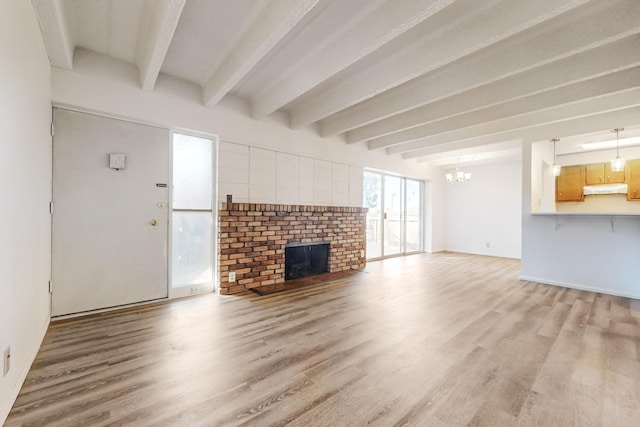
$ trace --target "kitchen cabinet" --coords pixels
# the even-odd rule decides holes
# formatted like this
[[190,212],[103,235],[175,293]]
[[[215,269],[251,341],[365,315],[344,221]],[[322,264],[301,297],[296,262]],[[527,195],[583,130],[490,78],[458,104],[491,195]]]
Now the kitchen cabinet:
[[584,201],[585,169],[586,171],[585,165],[577,165],[573,166],[563,166],[560,174],[556,179],[556,202]]
[[610,162],[601,163],[589,164],[585,166],[586,182],[587,185],[592,185],[614,183],[625,183],[625,171],[617,172],[612,172]]
[[636,200],[640,200],[640,159],[635,159],[631,160],[628,160],[626,164],[626,176],[628,187],[627,200],[631,201]]

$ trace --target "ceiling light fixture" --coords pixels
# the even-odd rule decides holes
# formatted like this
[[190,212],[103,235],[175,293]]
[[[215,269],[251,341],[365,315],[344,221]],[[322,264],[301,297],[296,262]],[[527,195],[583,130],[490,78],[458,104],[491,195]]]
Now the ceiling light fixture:
[[550,141],[553,143],[553,164],[552,168],[553,176],[558,177],[561,173],[561,165],[556,164],[556,143],[559,142],[559,138],[554,138]]
[[611,160],[611,170],[614,172],[620,172],[624,171],[625,166],[625,162],[626,162],[624,158],[620,158],[619,153],[619,133],[625,129],[623,128],[616,128],[611,131],[616,133],[616,157]]
[[453,182],[459,182],[470,181],[471,177],[471,173],[460,171],[458,165],[458,159],[456,162],[455,174],[450,173],[446,173],[445,175],[446,181],[450,183]]
[[[606,140],[604,141],[590,142],[588,143],[580,144],[583,150],[598,150],[616,148],[617,140]],[[633,137],[623,138],[618,141],[620,147],[640,145],[640,136]]]

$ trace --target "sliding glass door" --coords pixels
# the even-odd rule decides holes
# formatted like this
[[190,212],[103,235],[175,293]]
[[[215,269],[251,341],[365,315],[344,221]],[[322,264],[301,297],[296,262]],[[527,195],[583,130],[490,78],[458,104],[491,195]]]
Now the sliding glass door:
[[382,237],[383,229],[382,217],[383,213],[382,204],[382,175],[366,172],[364,172],[363,179],[363,206],[368,208],[366,233],[367,241],[366,255],[367,259],[382,257],[383,253],[382,248],[383,241]]
[[384,231],[383,235],[384,239],[384,249],[383,256],[397,255],[403,253],[403,244],[404,240],[403,231],[403,179],[398,177],[393,176],[383,175],[384,187],[384,191],[382,195],[382,200],[384,200],[384,208],[383,223]]
[[423,186],[421,181],[375,172],[365,171],[363,177],[363,206],[369,208],[367,216],[367,259],[373,259],[399,255],[423,250],[423,215],[422,202]]
[[422,208],[423,192],[423,186],[421,181],[410,179],[405,179],[405,218],[404,222],[405,226],[405,252],[410,252],[421,251],[424,249],[423,242],[423,212]]

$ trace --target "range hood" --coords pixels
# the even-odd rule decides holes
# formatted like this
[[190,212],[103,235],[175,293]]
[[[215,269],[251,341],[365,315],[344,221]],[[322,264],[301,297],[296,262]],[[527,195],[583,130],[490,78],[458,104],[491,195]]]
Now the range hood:
[[584,195],[591,195],[614,194],[627,194],[628,190],[628,185],[623,183],[617,183],[615,184],[608,184],[592,185],[584,186]]

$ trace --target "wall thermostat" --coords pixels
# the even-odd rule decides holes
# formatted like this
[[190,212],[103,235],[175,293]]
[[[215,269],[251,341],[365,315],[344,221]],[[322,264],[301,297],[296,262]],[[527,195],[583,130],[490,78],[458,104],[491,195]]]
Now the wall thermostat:
[[125,169],[125,167],[126,157],[124,153],[110,153],[109,158],[109,167],[112,169],[118,170]]

